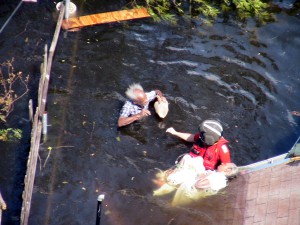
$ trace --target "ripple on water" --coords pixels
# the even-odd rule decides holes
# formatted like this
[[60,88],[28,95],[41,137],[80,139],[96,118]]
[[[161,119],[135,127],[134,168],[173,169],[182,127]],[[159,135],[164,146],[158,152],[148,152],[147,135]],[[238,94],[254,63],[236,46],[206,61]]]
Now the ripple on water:
[[254,105],[258,104],[255,98],[252,93],[249,92],[240,88],[237,90],[235,87],[237,86],[233,86],[229,84],[228,84],[222,80],[219,76],[211,73],[205,72],[201,72],[201,73],[193,71],[187,71],[189,75],[192,75],[204,77],[207,80],[212,81],[219,86],[224,87],[230,92],[232,93],[239,94],[243,96],[252,102],[253,106]]
[[272,83],[276,84],[277,82],[277,80],[273,77],[271,76],[269,72],[264,69],[266,68],[258,67],[254,67],[251,61],[247,63],[239,59],[229,57],[225,56],[222,56],[222,59],[227,62],[229,63],[233,63],[239,66],[249,70],[253,70],[260,74],[260,75],[264,77]]
[[175,65],[182,66],[182,65],[190,67],[197,67],[198,65],[198,63],[193,62],[185,60],[171,61],[162,61],[158,60],[158,61],[149,60],[149,62],[154,62],[158,64],[159,65]]
[[186,48],[180,48],[171,46],[167,46],[166,49],[173,51],[179,52],[180,51],[188,51],[188,49]]

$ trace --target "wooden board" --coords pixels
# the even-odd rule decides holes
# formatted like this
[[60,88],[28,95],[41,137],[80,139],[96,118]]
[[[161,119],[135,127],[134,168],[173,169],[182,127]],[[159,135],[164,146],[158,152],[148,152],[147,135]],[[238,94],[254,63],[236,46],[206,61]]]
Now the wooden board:
[[71,29],[100,24],[115,22],[141,18],[145,18],[150,17],[150,16],[146,8],[136,8],[138,9],[123,10],[104,13],[94,14],[85,16],[70,18],[67,20],[63,20],[62,24],[62,28],[66,30]]

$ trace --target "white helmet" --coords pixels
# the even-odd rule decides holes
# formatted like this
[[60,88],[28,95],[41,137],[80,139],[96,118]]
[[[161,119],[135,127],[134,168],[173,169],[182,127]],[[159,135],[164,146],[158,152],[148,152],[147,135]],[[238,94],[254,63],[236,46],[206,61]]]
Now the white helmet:
[[202,122],[199,127],[200,132],[203,132],[204,142],[208,145],[212,145],[219,140],[219,138],[222,136],[223,128],[219,121],[213,120],[206,120]]

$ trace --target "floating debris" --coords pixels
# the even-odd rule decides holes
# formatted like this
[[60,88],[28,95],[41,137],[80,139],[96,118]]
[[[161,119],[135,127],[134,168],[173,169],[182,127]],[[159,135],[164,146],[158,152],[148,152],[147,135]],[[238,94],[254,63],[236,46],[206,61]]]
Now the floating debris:
[[292,111],[291,114],[295,116],[299,116],[300,118],[300,112],[296,111]]

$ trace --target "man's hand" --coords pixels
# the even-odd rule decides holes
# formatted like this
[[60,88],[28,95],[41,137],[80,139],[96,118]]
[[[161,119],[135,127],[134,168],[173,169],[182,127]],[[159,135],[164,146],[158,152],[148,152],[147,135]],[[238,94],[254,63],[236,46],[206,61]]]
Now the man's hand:
[[176,131],[173,127],[171,127],[167,129],[166,132],[167,133],[169,133],[173,135],[177,132]]
[[120,127],[125,126],[134,122],[134,121],[142,119],[144,117],[151,115],[150,111],[146,109],[143,109],[141,112],[135,115],[128,117],[119,117],[118,122],[118,127]]
[[162,98],[161,96],[161,101],[163,102],[167,102],[167,99],[163,96]]
[[163,93],[159,90],[155,90],[156,95],[160,97],[163,97]]
[[166,98],[163,96],[161,96],[157,95],[157,100],[159,103],[163,102],[167,102]]
[[145,109],[144,109],[139,113],[137,114],[137,118],[138,120],[143,118],[144,117],[151,115],[151,112],[149,110]]
[[166,132],[167,133],[169,133],[178,137],[186,141],[190,142],[194,142],[194,135],[190,133],[185,133],[176,131],[173,127],[171,127],[167,129]]

